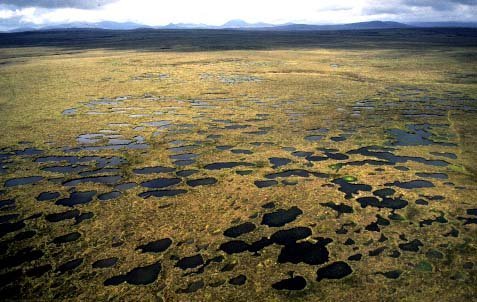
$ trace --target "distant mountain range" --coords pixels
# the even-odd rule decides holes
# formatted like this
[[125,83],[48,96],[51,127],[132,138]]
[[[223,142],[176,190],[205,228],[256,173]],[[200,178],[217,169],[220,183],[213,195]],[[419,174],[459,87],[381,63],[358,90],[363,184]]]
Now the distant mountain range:
[[354,30],[377,29],[407,28],[412,27],[412,26],[405,24],[396,22],[373,21],[369,22],[365,22],[345,24],[331,25],[320,25],[298,24],[291,24],[276,26],[273,27],[274,30],[295,30],[299,31],[310,30]]
[[409,23],[409,25],[419,27],[439,27],[456,28],[454,27],[461,28],[477,28],[477,23],[475,22],[416,22],[414,23]]
[[313,31],[336,30],[361,30],[384,29],[413,28],[453,27],[477,28],[477,23],[463,22],[427,22],[405,23],[386,21],[375,21],[355,23],[330,25],[324,25],[302,24],[290,23],[278,25],[263,23],[248,23],[242,20],[232,20],[220,26],[214,26],[203,24],[173,23],[163,26],[149,26],[131,22],[118,22],[106,21],[94,23],[80,22],[42,26],[31,24],[27,24],[23,27],[7,31],[10,32],[17,32],[37,30],[85,29],[127,30],[142,29],[220,29],[243,30],[260,30],[264,31],[268,30],[283,31]]

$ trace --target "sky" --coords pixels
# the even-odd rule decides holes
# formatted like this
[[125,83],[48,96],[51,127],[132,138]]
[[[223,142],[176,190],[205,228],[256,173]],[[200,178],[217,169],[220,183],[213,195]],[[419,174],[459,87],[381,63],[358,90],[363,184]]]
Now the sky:
[[245,20],[250,23],[263,22],[274,24],[295,23],[320,24],[330,24],[347,23],[377,20],[408,22],[454,21],[465,22],[477,22],[477,0],[238,0],[233,2],[222,0],[0,0],[0,30],[7,30],[20,27],[53,25],[62,23],[111,21],[120,22],[133,22],[153,26],[165,25],[171,23],[191,23],[213,25],[220,25],[230,20],[237,19]]

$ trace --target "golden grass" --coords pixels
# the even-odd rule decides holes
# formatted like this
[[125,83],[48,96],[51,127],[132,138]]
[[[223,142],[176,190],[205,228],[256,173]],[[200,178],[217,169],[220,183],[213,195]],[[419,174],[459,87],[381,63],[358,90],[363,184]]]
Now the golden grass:
[[[356,167],[346,166],[337,172],[329,167],[330,161],[307,167],[306,160],[292,157],[280,147],[292,146],[299,150],[316,152],[318,147],[336,148],[343,152],[362,146],[382,145],[388,141],[385,129],[404,128],[406,123],[398,113],[390,111],[384,116],[350,116],[351,108],[358,100],[373,99],[379,108],[384,102],[399,100],[402,91],[383,93],[387,87],[415,87],[428,90],[423,94],[448,99],[447,91],[456,91],[475,100],[477,95],[476,83],[456,81],[452,74],[476,74],[477,65],[464,63],[459,57],[474,51],[460,48],[433,49],[428,51],[311,49],[256,51],[152,52],[109,50],[88,50],[66,53],[60,49],[30,48],[0,50],[0,71],[0,148],[20,148],[21,141],[59,156],[62,147],[74,147],[79,135],[111,128],[109,123],[130,123],[120,133],[126,137],[143,135],[151,146],[147,151],[101,151],[104,156],[121,155],[129,161],[122,171],[129,181],[140,182],[152,177],[133,174],[131,168],[172,164],[166,149],[170,140],[204,141],[208,134],[224,134],[217,143],[210,141],[202,143],[196,169],[213,162],[246,160],[258,165],[250,176],[239,176],[231,170],[201,171],[192,178],[211,176],[219,180],[218,185],[189,189],[187,194],[162,200],[138,198],[139,187],[110,202],[95,201],[77,208],[94,213],[95,218],[74,227],[70,221],[52,224],[40,219],[29,222],[28,227],[40,233],[29,243],[45,251],[43,259],[55,266],[75,258],[85,259],[79,272],[59,276],[52,272],[38,279],[22,280],[22,299],[63,300],[175,301],[471,301],[477,295],[475,269],[454,280],[448,277],[461,273],[463,262],[475,261],[475,225],[465,229],[456,218],[465,214],[464,209],[474,205],[477,118],[474,113],[461,114],[450,111],[447,117],[435,121],[450,123],[456,134],[457,147],[437,147],[439,151],[458,152],[454,170],[443,168],[455,184],[469,188],[465,191],[447,187],[437,180],[439,187],[417,191],[399,190],[410,203],[407,209],[396,211],[407,220],[393,223],[386,235],[390,240],[383,245],[396,247],[401,233],[409,239],[420,238],[427,243],[425,249],[440,248],[449,251],[445,260],[434,263],[434,272],[418,272],[412,266],[426,259],[425,253],[405,253],[397,259],[384,256],[367,257],[367,251],[379,247],[379,233],[338,235],[334,232],[344,223],[353,222],[355,231],[374,221],[376,213],[387,216],[390,210],[361,209],[354,200],[345,200],[336,187],[329,187],[329,179],[312,178],[305,180],[296,177],[297,185],[258,189],[252,183],[275,171],[268,164],[268,157],[288,157],[294,160],[287,168],[308,169],[331,174],[330,178],[352,175],[376,189],[391,181],[414,179],[413,171],[443,171],[412,162],[404,164],[412,169],[407,174],[387,166],[381,173],[371,166]],[[329,247],[331,260],[344,260],[354,253],[362,252],[366,260],[352,263],[354,275],[342,281],[315,281],[316,267],[303,264],[276,264],[279,249],[275,246],[262,250],[260,258],[249,254],[225,255],[225,263],[237,262],[233,272],[220,273],[221,264],[211,264],[202,275],[184,277],[169,256],[183,257],[198,253],[198,246],[208,245],[199,252],[207,259],[218,255],[217,247],[227,240],[221,233],[235,220],[260,222],[260,218],[250,219],[251,214],[265,212],[260,206],[272,200],[282,209],[297,205],[305,214],[285,227],[308,226],[313,229],[313,235],[334,238]],[[9,189],[8,196],[15,198],[22,216],[40,212],[47,214],[65,210],[49,202],[39,203],[33,198],[43,191],[58,190],[67,196],[66,188],[43,182],[28,189]],[[104,279],[159,260],[164,264],[162,274],[153,285],[104,287]],[[202,279],[207,283],[229,279],[241,273],[247,276],[247,283],[240,288],[226,284],[217,288],[207,287],[189,295],[175,293],[190,282]],[[297,293],[283,293],[271,289],[270,284],[286,277],[290,270],[309,279],[307,290]],[[171,120],[175,125],[193,124],[193,132],[155,135],[152,127],[137,132],[132,127],[156,120]],[[193,243],[176,246],[160,256],[135,252],[136,245],[171,236],[175,244],[193,239]],[[349,131],[354,135],[345,142],[309,142],[304,140],[308,129],[329,128],[328,138]],[[15,159],[16,167],[0,179],[37,174],[49,177],[61,175],[39,171],[40,164]],[[441,211],[462,234],[458,239],[441,236],[450,230],[449,224],[420,229],[417,221],[438,216]],[[354,205],[355,214],[337,217],[335,212],[318,204],[329,201]],[[85,103],[100,98],[114,98],[120,96],[133,96],[118,106],[87,107]],[[81,240],[59,247],[51,244],[52,239],[74,229],[82,234]],[[413,204],[420,194],[444,195],[446,200],[424,209]],[[436,146],[404,147],[395,154],[428,157]],[[120,259],[118,267],[101,271],[93,270],[90,265],[96,260],[115,256]],[[262,81],[227,84],[220,81],[220,76],[252,75]],[[248,129],[223,130],[215,119],[230,119],[238,123],[253,125]],[[256,232],[243,236],[247,243],[271,235],[275,230],[261,226]],[[215,144],[253,150],[252,155],[239,155],[215,150]],[[166,110],[163,114],[131,118],[128,113],[111,113],[115,107],[129,107],[132,113],[149,113]],[[405,272],[399,280],[389,280],[374,273],[398,268]],[[202,100],[218,107],[212,109],[193,107],[185,100]],[[132,78],[149,73],[168,74],[169,78],[136,80]],[[244,131],[256,131],[260,127],[272,127],[266,136],[243,135]],[[359,252],[341,243],[354,235]],[[77,189],[111,190],[101,185],[82,184]],[[303,113],[298,123],[290,123],[288,113]],[[264,113],[271,114],[265,121],[247,121]],[[144,101],[145,93],[162,98],[157,102]],[[78,108],[75,116],[62,115],[63,110]],[[273,146],[250,146],[257,141],[273,142]],[[27,246],[26,241],[13,244],[12,250]],[[112,241],[125,241],[120,247],[111,248]],[[108,114],[92,115],[88,111],[102,111]],[[439,247],[444,239],[448,247]],[[168,208],[158,207],[171,202]],[[224,97],[231,101],[217,101]],[[210,78],[200,79],[206,73]]]

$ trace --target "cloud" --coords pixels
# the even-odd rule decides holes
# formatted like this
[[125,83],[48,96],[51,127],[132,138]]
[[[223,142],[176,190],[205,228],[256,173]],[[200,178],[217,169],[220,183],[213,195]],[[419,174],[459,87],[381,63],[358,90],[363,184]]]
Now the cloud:
[[348,11],[354,9],[355,7],[354,5],[350,3],[345,3],[348,1],[343,1],[340,3],[321,3],[318,9],[318,11],[329,11],[331,12],[336,11]]
[[9,29],[18,27],[21,23],[22,21],[22,17],[20,16],[11,16],[13,17],[4,18],[0,19],[0,31],[4,31],[9,30]]
[[445,15],[451,16],[455,11],[465,9],[463,10],[475,9],[477,6],[477,0],[390,0],[386,1],[370,0],[363,9],[363,14],[368,15],[374,15],[387,14],[404,16],[409,15],[419,15],[424,12],[426,13],[439,12]]
[[438,11],[442,11],[452,9],[456,7],[456,6],[463,5],[468,6],[477,5],[477,1],[475,0],[403,0],[403,4],[408,6],[415,7],[426,7],[431,8]]
[[9,30],[13,28],[25,27],[29,27],[33,28],[36,26],[28,20],[33,17],[37,9],[33,8],[23,8],[25,9],[20,9],[12,11],[0,9],[0,31],[4,31]]
[[95,9],[110,3],[118,2],[120,0],[3,0],[2,4],[10,5],[14,7],[20,7],[18,8],[29,7],[52,8],[67,8],[90,9]]
[[363,15],[399,15],[412,13],[412,8],[403,4],[401,0],[392,0],[384,2],[382,1],[371,0],[368,4],[363,7],[362,12]]
[[221,0],[0,0],[0,27],[7,28],[22,27],[29,24],[36,26],[44,26],[78,22],[99,22],[103,21],[126,22],[133,22],[145,25],[157,26],[172,23],[200,23],[212,25],[220,25],[232,19],[241,19],[250,23],[262,22],[275,24],[292,23],[325,24],[348,23],[378,20],[403,22],[450,21],[477,22],[477,0],[320,0],[242,0],[233,2]]

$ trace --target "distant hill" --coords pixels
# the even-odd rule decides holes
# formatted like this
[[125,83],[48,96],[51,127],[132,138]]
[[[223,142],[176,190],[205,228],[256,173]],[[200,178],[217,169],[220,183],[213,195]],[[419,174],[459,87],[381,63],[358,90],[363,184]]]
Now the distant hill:
[[201,24],[183,23],[171,23],[169,24],[164,26],[158,27],[155,28],[174,29],[195,29],[208,28],[209,26],[205,24]]
[[245,21],[238,19],[234,19],[236,20],[231,20],[219,26],[215,26],[203,24],[176,23],[178,24],[171,23],[165,26],[159,26],[155,28],[178,29],[239,29],[262,28],[268,28],[276,26],[272,24],[262,23],[249,23]]
[[417,22],[415,23],[408,23],[411,25],[419,27],[426,27],[433,28],[437,27],[454,28],[477,28],[477,23],[475,22]]
[[149,26],[131,22],[120,22],[105,21],[101,22],[94,23],[82,22],[78,22],[63,24],[53,25],[39,28],[43,30],[52,29],[65,29],[84,28],[97,29],[120,30],[129,30],[141,28],[149,28]]
[[19,32],[41,30],[52,30],[85,29],[95,29],[118,30],[129,30],[143,28],[152,28],[149,26],[131,22],[120,22],[104,21],[102,22],[93,23],[85,22],[77,22],[57,24],[44,26],[38,25],[32,23],[26,24],[22,27],[7,31],[10,32]]
[[15,32],[43,30],[81,29],[129,30],[140,29],[219,29],[244,30],[279,31],[315,31],[338,30],[362,30],[385,29],[393,29],[419,27],[426,28],[442,27],[453,28],[477,28],[477,23],[451,22],[419,22],[406,24],[397,22],[387,21],[375,21],[355,23],[328,25],[300,24],[291,23],[276,25],[265,23],[249,23],[239,19],[231,20],[222,25],[215,26],[204,24],[182,23],[173,23],[163,26],[149,26],[132,22],[118,22],[106,21],[94,23],[83,22],[79,22],[42,26],[31,23],[23,24],[23,27],[14,29],[8,31]]
[[345,24],[331,25],[320,25],[298,24],[293,24],[278,26],[273,27],[273,30],[290,30],[299,31],[306,30],[310,31],[315,30],[353,30],[376,29],[383,29],[404,28],[408,28],[413,26],[396,22],[373,21],[365,22]]
[[279,30],[283,31],[288,30],[346,30],[371,29],[401,28],[412,27],[406,24],[395,22],[374,21],[357,23],[333,25],[321,25],[301,24],[287,23],[289,24],[276,25],[265,23],[250,23],[238,19],[229,21],[222,25],[218,26],[211,26],[203,24],[169,24],[169,25],[156,28],[165,28],[190,29],[194,28],[213,29],[232,29],[263,30]]
[[231,29],[236,28],[240,29],[245,28],[265,28],[274,27],[276,26],[272,24],[262,23],[248,23],[242,20],[236,19],[237,20],[232,20],[227,22],[221,26],[218,27],[223,28],[229,28]]

